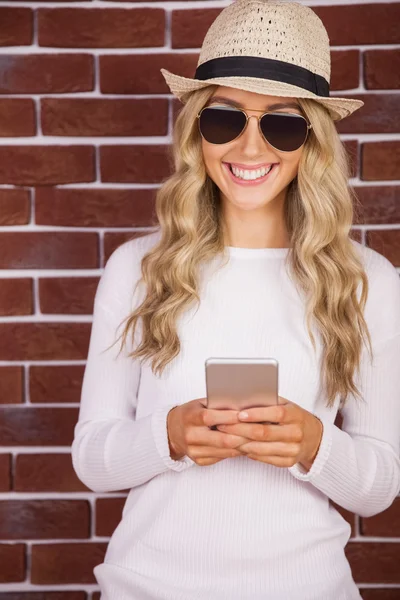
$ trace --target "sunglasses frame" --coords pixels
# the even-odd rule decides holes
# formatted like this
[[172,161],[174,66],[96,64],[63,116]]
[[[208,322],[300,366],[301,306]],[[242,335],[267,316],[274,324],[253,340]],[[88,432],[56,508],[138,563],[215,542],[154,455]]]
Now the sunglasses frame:
[[[200,121],[198,121],[198,128],[202,137],[209,143],[213,145],[221,146],[225,144],[230,143],[236,140],[244,133],[247,128],[249,119],[253,116],[258,119],[258,129],[263,139],[278,152],[287,153],[294,152],[303,146],[306,142],[308,138],[308,134],[312,126],[303,115],[296,113],[288,113],[272,111],[265,111],[258,109],[246,109],[249,110],[253,110],[256,112],[262,112],[263,114],[259,116],[253,115],[249,116],[245,110],[241,108],[228,105],[220,104],[216,104],[204,106],[197,115],[197,119],[199,119],[203,111],[207,108],[221,107],[225,109],[240,111],[246,116],[246,122],[241,132],[236,137],[229,141],[221,143],[221,144],[209,142],[202,134],[200,126]],[[303,143],[299,147],[294,150],[285,151],[277,148],[267,140],[262,131],[260,123],[262,118],[267,114],[287,115],[299,117],[305,120],[307,124],[307,129],[306,136]]]

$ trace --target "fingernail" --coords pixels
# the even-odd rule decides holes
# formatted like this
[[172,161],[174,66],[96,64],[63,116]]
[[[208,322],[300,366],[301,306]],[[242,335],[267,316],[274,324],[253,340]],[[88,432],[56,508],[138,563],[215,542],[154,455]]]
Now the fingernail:
[[240,412],[238,416],[239,416],[239,418],[243,419],[247,419],[248,417],[248,413],[243,411],[244,412]]

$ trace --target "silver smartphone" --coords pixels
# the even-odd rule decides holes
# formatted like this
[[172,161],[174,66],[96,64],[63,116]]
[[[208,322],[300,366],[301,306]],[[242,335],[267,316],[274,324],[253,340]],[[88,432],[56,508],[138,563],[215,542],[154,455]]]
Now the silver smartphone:
[[[207,399],[207,408],[214,409],[220,409],[241,410],[246,408],[271,406],[279,403],[278,388],[278,361],[273,358],[226,358],[210,357],[205,362]],[[216,426],[210,428],[215,430]]]

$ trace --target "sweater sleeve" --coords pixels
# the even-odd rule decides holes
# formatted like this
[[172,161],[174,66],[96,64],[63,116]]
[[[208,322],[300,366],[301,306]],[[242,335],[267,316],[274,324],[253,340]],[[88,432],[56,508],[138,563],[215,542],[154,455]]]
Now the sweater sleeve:
[[89,349],[82,387],[80,409],[71,450],[73,466],[78,477],[86,486],[96,492],[108,492],[128,489],[143,484],[159,474],[169,470],[182,471],[195,463],[187,456],[175,461],[170,456],[166,422],[168,413],[177,403],[157,408],[149,415],[136,420],[137,395],[140,379],[140,361],[129,357],[126,348],[118,355],[120,348],[120,341],[108,349],[121,334],[122,328],[116,333],[117,328],[130,311],[128,277],[126,276],[132,266],[128,263],[129,245],[125,244],[116,250],[107,263],[96,292]]
[[[377,278],[375,288],[380,287],[379,293],[373,294],[370,309],[375,318],[371,320],[373,360],[372,364],[366,348],[364,347],[357,387],[361,395],[361,401],[350,395],[341,411],[343,417],[342,430],[327,417],[319,417],[323,424],[323,433],[319,450],[309,472],[299,462],[288,469],[295,478],[312,484],[340,506],[363,517],[371,517],[387,509],[393,502],[400,490],[400,296],[400,281],[394,266],[384,263],[387,279]],[[374,342],[379,335],[380,340]]]
[[343,419],[342,430],[326,418],[320,418],[323,424],[323,433],[319,451],[308,473],[299,463],[289,468],[293,476],[301,480],[310,482],[333,501],[347,510],[364,517],[371,517],[385,510],[392,504],[400,489],[399,431],[400,427],[400,371],[399,367],[400,347],[400,334],[373,349],[375,356],[374,367],[364,366],[364,392],[362,402],[350,397],[342,410]]

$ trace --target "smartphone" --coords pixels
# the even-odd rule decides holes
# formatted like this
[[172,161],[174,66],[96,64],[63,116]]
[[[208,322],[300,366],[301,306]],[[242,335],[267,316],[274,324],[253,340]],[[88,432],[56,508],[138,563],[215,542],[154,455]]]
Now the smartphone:
[[[278,361],[273,358],[226,358],[210,357],[205,362],[207,399],[207,408],[214,409],[220,409],[241,410],[246,408],[271,406],[279,403],[278,386]],[[216,426],[210,428],[215,430]]]

